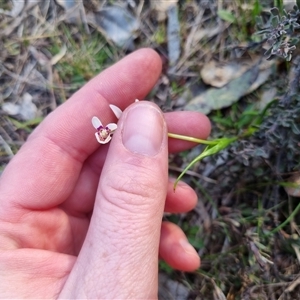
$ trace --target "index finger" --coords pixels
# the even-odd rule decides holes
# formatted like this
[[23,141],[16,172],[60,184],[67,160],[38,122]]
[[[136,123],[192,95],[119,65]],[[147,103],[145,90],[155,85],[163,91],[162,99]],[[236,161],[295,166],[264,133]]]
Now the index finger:
[[97,76],[72,96],[69,100],[47,116],[43,122],[38,126],[6,168],[1,177],[0,187],[3,200],[0,210],[4,218],[9,207],[16,206],[31,209],[47,209],[60,204],[70,195],[78,178],[83,163],[89,155],[95,151],[99,145],[94,138],[94,130],[91,124],[91,119],[94,115],[98,116],[103,124],[107,124],[113,121],[117,121],[109,107],[110,103],[117,105],[122,109],[133,102],[135,98],[143,99],[155,84],[161,72],[161,60],[158,54],[150,49],[141,49],[129,55]]

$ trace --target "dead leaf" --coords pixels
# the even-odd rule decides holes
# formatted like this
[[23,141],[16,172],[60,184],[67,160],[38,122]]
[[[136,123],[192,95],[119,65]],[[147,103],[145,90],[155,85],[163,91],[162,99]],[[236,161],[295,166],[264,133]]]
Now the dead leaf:
[[277,64],[277,62],[275,59],[270,61],[268,60],[264,60],[260,62],[259,63],[259,72],[258,76],[256,80],[246,92],[245,95],[246,95],[254,91],[267,81],[270,76],[274,71],[273,66],[274,68]]
[[159,290],[158,295],[159,293],[159,299],[188,299],[189,291],[189,290],[186,286],[179,282],[171,279],[169,277],[162,273],[160,273],[159,276]]
[[296,5],[296,1],[294,0],[283,0],[283,4],[286,11],[289,11],[293,9],[294,5]]
[[233,80],[223,87],[218,89],[216,88],[212,88],[201,94],[190,101],[185,107],[186,110],[191,110],[201,112],[205,114],[209,113],[213,110],[222,108],[227,107],[238,101],[252,85],[258,77],[259,70],[258,65],[256,65],[247,71],[240,77]]
[[63,45],[59,52],[60,53],[58,53],[52,57],[50,62],[52,66],[53,65],[54,65],[58,63],[60,59],[61,60],[63,58],[67,51],[67,49],[66,45]]
[[299,173],[295,175],[294,175],[287,180],[288,185],[284,186],[284,188],[286,192],[289,196],[298,197],[300,197],[300,175]]
[[178,18],[178,9],[176,5],[173,5],[169,7],[168,12],[168,25],[167,29],[168,45],[168,52],[169,62],[170,66],[174,66],[178,59],[179,59],[180,53],[180,26]]
[[156,0],[150,2],[152,10],[156,11],[157,15],[157,20],[158,22],[162,22],[166,20],[167,16],[167,12],[170,7],[176,5],[177,5],[178,0]]
[[12,9],[10,12],[11,16],[14,17],[18,16],[24,9],[25,7],[25,0],[13,0],[13,4]]
[[107,39],[112,40],[117,46],[132,50],[134,49],[134,38],[138,37],[139,24],[138,20],[126,9],[120,6],[108,6],[110,7],[105,7],[98,11],[93,14],[88,14],[87,19],[88,23],[95,27],[105,35]]
[[66,14],[66,20],[71,23],[77,24],[81,22],[81,11],[83,8],[82,2],[81,1],[69,0],[56,0],[57,3],[65,10]]
[[242,97],[252,92],[258,88],[262,84],[267,80],[272,73],[272,67],[278,62],[274,61],[266,61],[262,62],[258,62],[239,77],[232,80],[224,86],[220,88],[210,88],[205,92],[197,96],[190,101],[185,107],[185,109],[197,111],[206,114],[210,113],[213,110],[224,108],[229,106],[238,101]]
[[228,83],[232,80],[241,76],[249,67],[250,62],[241,63],[234,61],[224,63],[215,61],[216,60],[211,60],[203,66],[200,72],[201,77],[203,81],[207,84],[218,88],[222,87]]
[[29,93],[25,93],[22,99],[20,104],[11,102],[3,103],[2,107],[3,111],[10,115],[20,115],[24,121],[25,119],[26,121],[31,120],[37,117],[37,109],[36,105],[32,102],[32,97]]
[[29,50],[32,55],[37,61],[41,66],[44,66],[49,64],[50,62],[49,58],[43,53],[42,52],[37,50],[35,47],[31,46],[29,46]]
[[259,98],[259,100],[256,104],[255,106],[258,110],[262,111],[271,101],[273,101],[277,94],[277,89],[276,87],[272,87],[263,91]]
[[34,0],[26,0],[28,1],[22,0],[12,0],[12,8],[10,11],[6,10],[0,9],[0,13],[2,13],[4,14],[12,17],[15,18],[20,15],[20,14],[26,10],[30,9],[34,6],[38,4],[38,1]]
[[223,28],[221,23],[218,25],[206,28],[205,29],[201,28],[194,33],[193,39],[191,42],[192,46],[194,46],[198,44],[201,40],[205,38],[209,39],[218,34],[222,31]]

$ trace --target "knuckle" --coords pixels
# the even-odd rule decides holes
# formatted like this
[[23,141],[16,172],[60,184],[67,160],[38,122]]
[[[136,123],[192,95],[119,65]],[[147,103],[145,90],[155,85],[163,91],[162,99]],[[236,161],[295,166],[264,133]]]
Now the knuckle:
[[115,172],[111,171],[106,173],[101,185],[102,195],[106,200],[114,205],[127,210],[141,208],[145,208],[150,205],[155,205],[155,201],[159,205],[158,201],[163,195],[167,185],[156,170],[139,165],[138,167],[131,164],[122,168],[123,172],[121,171]]

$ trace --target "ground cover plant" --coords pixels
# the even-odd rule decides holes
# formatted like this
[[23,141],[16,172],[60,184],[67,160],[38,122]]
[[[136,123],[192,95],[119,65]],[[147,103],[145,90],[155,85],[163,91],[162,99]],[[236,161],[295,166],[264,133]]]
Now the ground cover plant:
[[[212,122],[211,146],[222,145],[218,149],[201,145],[190,151],[170,156],[170,172],[175,178],[187,169],[182,179],[191,184],[200,196],[195,211],[180,215],[166,215],[165,218],[177,223],[183,228],[202,259],[202,266],[197,272],[190,274],[178,272],[161,263],[160,299],[299,299],[300,267],[299,211],[300,181],[299,121],[300,113],[299,81],[300,75],[299,10],[293,7],[296,1],[250,0],[212,1],[196,0],[145,1],[139,0],[79,1],[0,1],[0,142],[1,148],[0,165],[2,169],[41,120],[96,74],[138,47],[152,47],[161,55],[164,65],[162,76],[147,99],[156,103],[165,111],[188,109],[200,111],[208,115]],[[202,155],[210,149],[212,155]],[[185,169],[195,159],[195,164]]]

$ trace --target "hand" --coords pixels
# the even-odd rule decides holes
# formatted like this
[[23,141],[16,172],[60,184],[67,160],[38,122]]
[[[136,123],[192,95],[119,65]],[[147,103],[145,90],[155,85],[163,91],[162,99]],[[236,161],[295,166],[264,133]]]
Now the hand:
[[[6,168],[0,179],[1,204],[0,209],[0,298],[64,298],[141,299],[157,297],[158,274],[158,255],[174,268],[189,272],[199,267],[200,260],[196,252],[188,242],[183,232],[175,224],[162,223],[163,211],[184,212],[192,209],[196,204],[197,198],[195,192],[184,183],[179,183],[174,194],[172,180],[168,179],[168,152],[180,151],[192,147],[192,143],[167,138],[167,131],[202,138],[209,136],[210,124],[206,117],[194,112],[174,112],[163,115],[156,105],[143,101],[133,104],[134,98],[143,99],[156,82],[161,71],[161,62],[159,57],[152,49],[142,49],[131,54],[93,79],[45,119],[34,131]],[[108,104],[113,104],[124,110],[110,144],[98,145],[94,135],[95,131],[91,124],[91,119],[95,114],[105,124],[117,121]]]

